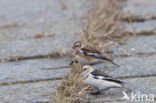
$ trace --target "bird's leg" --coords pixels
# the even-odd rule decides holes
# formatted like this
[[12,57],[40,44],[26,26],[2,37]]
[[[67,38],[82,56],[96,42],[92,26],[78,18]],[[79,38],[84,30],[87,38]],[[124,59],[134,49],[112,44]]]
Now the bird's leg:
[[80,67],[79,71],[80,73],[83,72],[83,68],[82,70],[83,66],[80,62],[79,64],[79,68]]
[[89,94],[94,95],[101,95],[101,90],[99,90],[95,92],[92,92]]
[[99,91],[95,92],[90,93],[90,94],[95,95],[102,95],[102,92],[106,91],[110,89],[110,87],[107,88],[98,90]]
[[73,58],[69,64],[70,65],[75,64],[73,63],[78,63],[78,61],[74,59]]
[[70,65],[72,65],[74,63],[73,59],[69,64]]

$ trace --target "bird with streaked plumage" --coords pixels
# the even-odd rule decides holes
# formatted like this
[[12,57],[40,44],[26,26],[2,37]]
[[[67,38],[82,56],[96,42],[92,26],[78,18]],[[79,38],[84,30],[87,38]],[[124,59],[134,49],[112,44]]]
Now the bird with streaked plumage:
[[74,57],[74,59],[83,65],[88,65],[86,64],[90,65],[102,63],[104,61],[108,61],[115,65],[119,67],[119,65],[114,62],[114,61],[107,57],[103,56],[101,52],[95,48],[89,45],[83,45],[81,41],[76,41],[73,46],[72,48]]

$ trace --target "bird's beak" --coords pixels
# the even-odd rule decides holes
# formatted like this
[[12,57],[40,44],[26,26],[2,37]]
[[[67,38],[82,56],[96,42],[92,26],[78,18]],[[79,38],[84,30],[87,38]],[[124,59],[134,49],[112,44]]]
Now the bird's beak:
[[74,45],[73,47],[72,45],[72,49],[75,49]]
[[83,72],[82,68],[80,68],[79,71],[79,73]]

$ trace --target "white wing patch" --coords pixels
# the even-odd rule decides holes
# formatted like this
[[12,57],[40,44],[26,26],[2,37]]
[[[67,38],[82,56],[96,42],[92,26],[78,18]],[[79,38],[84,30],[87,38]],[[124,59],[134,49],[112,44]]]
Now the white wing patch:
[[96,76],[97,78],[102,80],[103,79],[107,77],[102,76]]
[[100,58],[102,56],[96,53],[90,52],[84,52],[82,51],[84,55],[91,56],[96,58]]

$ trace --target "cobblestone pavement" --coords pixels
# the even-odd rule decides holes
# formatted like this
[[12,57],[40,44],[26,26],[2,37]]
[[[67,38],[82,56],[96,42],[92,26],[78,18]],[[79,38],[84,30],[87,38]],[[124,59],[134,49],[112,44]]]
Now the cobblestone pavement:
[[[147,103],[150,97],[149,96],[146,102],[146,97],[144,97],[144,101],[139,101],[141,94],[147,94],[148,96],[151,94],[155,96],[156,96],[156,21],[155,17],[156,17],[155,13],[156,9],[156,1],[154,0],[127,0],[127,2],[122,12],[124,16],[122,20],[126,23],[128,28],[127,27],[128,32],[135,34],[136,34],[136,36],[128,37],[122,44],[117,47],[112,49],[113,53],[116,55],[115,60],[120,66],[120,68],[115,67],[112,65],[105,64],[97,66],[107,73],[113,76],[121,79],[127,83],[126,87],[131,89],[132,91],[133,92],[126,94],[129,96],[130,100],[126,101],[120,99],[124,96],[123,95],[121,91],[120,93],[117,89],[115,92],[110,90],[109,92],[118,93],[115,95],[107,95],[96,97],[92,97],[92,102],[95,103]],[[134,98],[136,99],[132,98],[132,93],[138,95]],[[151,102],[151,103],[155,103],[156,101],[156,100]],[[131,19],[131,22],[128,21]]]
[[[48,58],[47,55],[59,53],[66,54],[70,53],[70,49],[73,42],[79,38],[77,32],[82,29],[83,21],[81,17],[89,11],[90,7],[90,2],[86,0],[32,0],[13,0],[9,1],[5,0],[1,0],[0,3],[0,61],[0,103],[33,103],[46,102],[51,99],[51,93],[56,90],[57,84],[58,86],[61,81],[65,74],[66,76],[69,68],[63,68],[56,70],[48,70],[42,69],[46,67],[66,66],[69,62],[69,58],[65,57],[59,58]],[[115,60],[120,66],[119,68],[107,63],[97,66],[102,69],[108,74],[121,79],[127,83],[126,86],[131,89],[133,93],[156,94],[156,33],[156,0],[127,0],[125,6],[122,11],[123,15],[122,21],[128,26],[127,30],[128,32],[136,34],[136,36],[128,37],[122,44],[117,47],[112,49],[113,53],[116,55]],[[92,103],[132,103],[132,101],[125,101],[121,100],[122,92],[113,90],[110,94],[101,96],[91,96]],[[20,62],[15,60],[20,58]],[[128,96],[131,96],[131,93],[128,93]],[[131,24],[129,21],[132,17]],[[116,95],[112,95],[112,93],[116,93]],[[10,59],[10,61],[6,61]]]
[[[69,68],[53,69],[55,70],[47,69],[42,69],[44,68],[62,66],[66,66],[69,62],[69,58],[63,57],[57,58],[54,56],[58,53],[63,54],[69,54],[73,42],[79,38],[78,32],[82,29],[83,21],[82,17],[89,11],[90,7],[90,2],[86,0],[24,0],[10,0],[12,1],[5,0],[1,0],[0,3],[0,65],[0,103],[31,103],[46,102],[51,99],[51,94],[56,88],[67,73]],[[52,55],[52,57],[48,59],[48,55]]]

